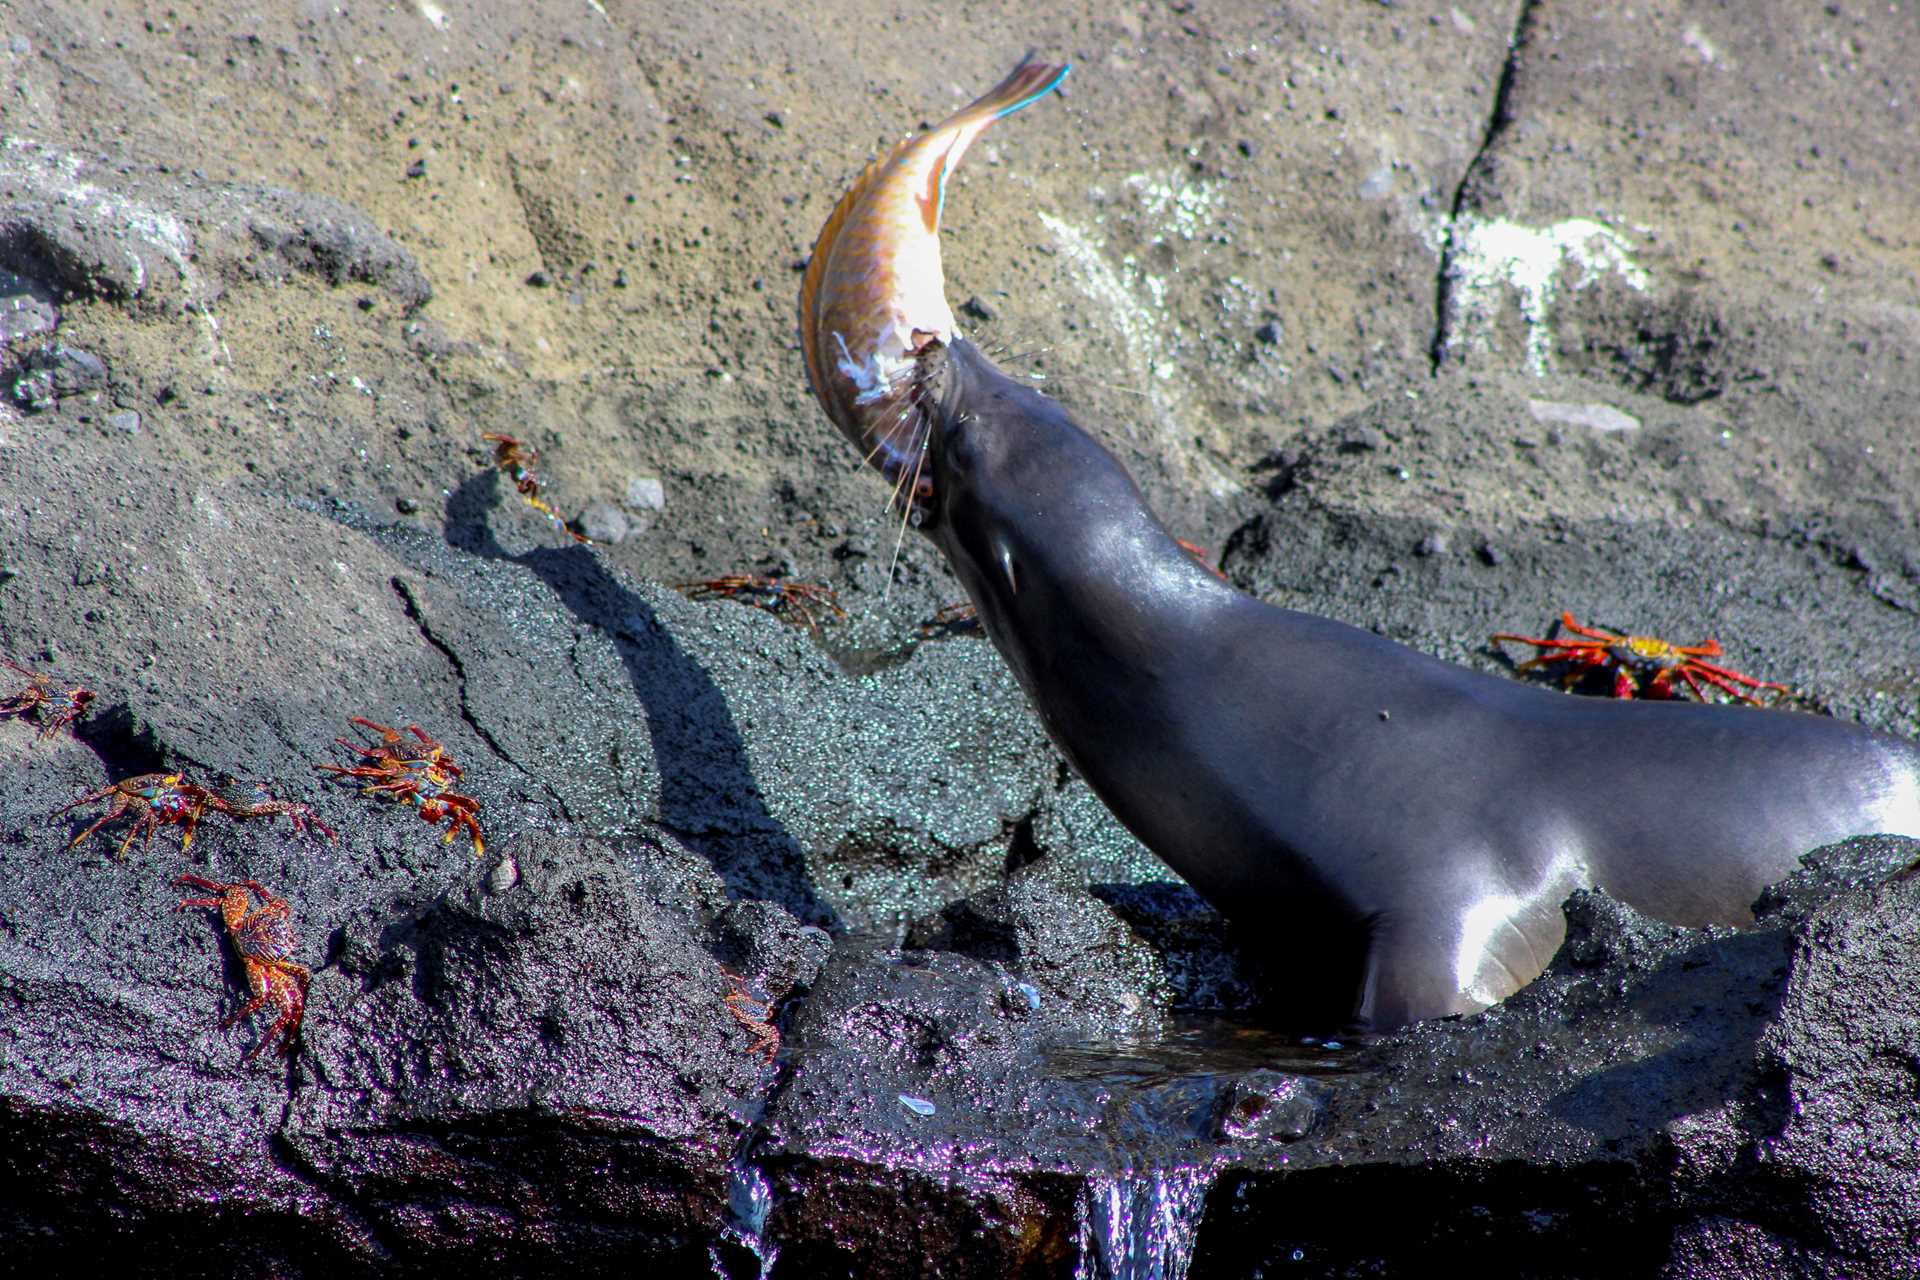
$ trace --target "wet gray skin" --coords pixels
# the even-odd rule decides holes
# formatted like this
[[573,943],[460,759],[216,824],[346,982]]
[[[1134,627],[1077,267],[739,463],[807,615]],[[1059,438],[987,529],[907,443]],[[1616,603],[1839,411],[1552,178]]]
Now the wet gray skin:
[[922,371],[931,427],[932,499],[923,529],[943,550],[1055,742],[1122,822],[1224,913],[1278,954],[1302,1019],[1372,1031],[1483,1007],[1539,975],[1565,933],[1560,905],[1572,889],[1596,885],[1658,919],[1689,925],[1746,923],[1754,898],[1814,847],[1866,832],[1920,835],[1920,747],[1846,723],[1791,711],[1574,697],[1456,667],[1345,624],[1264,604],[1215,579],[1167,534],[1122,466],[1055,403],[1002,373],[968,341],[928,356]]

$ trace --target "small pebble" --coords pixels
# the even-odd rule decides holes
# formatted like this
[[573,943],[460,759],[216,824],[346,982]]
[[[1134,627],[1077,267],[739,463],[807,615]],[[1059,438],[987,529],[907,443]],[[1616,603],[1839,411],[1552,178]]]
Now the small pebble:
[[139,433],[142,423],[141,416],[137,411],[123,410],[107,415],[106,426],[115,431],[131,435]]
[[1337,447],[1340,453],[1346,454],[1377,451],[1385,447],[1387,440],[1382,431],[1370,426],[1358,426],[1346,432]]
[[595,502],[583,509],[577,518],[576,525],[582,534],[595,542],[612,545],[621,542],[628,536],[630,525],[627,517],[613,503]]
[[520,872],[515,859],[509,855],[500,858],[489,871],[487,879],[487,887],[490,892],[497,895],[507,892],[520,882]]
[[1414,552],[1418,557],[1429,557],[1447,554],[1449,547],[1448,542],[1444,534],[1433,532],[1426,535],[1415,545]]
[[426,175],[427,167],[425,157],[420,157],[411,162],[405,172],[407,179],[420,179]]
[[91,352],[57,343],[48,354],[49,366],[53,371],[56,389],[60,395],[71,395],[105,383],[108,369],[101,358]]
[[1568,403],[1529,399],[1528,403],[1530,415],[1537,422],[1582,427],[1598,433],[1607,434],[1638,430],[1642,424],[1639,419],[1603,403]]
[[937,1108],[933,1102],[901,1093],[898,1097],[899,1102],[907,1109],[917,1115],[924,1117],[929,1117],[935,1115]]
[[550,282],[548,275],[542,270],[535,270],[526,277],[525,283],[531,287],[544,288],[548,286]]
[[400,513],[410,515],[419,511],[420,505],[417,500],[410,497],[401,497],[396,500],[396,508]]
[[1255,338],[1262,343],[1269,345],[1277,345],[1281,341],[1282,333],[1279,323],[1268,321],[1257,328],[1254,333]]
[[663,481],[657,476],[630,476],[626,485],[624,503],[631,510],[657,513],[664,510],[665,500]]

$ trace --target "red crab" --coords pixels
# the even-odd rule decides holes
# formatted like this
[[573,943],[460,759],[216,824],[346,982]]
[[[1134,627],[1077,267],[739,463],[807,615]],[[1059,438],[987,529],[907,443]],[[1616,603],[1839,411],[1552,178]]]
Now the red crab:
[[1675,645],[1655,637],[1617,634],[1577,624],[1570,612],[1563,612],[1559,624],[1581,639],[1539,638],[1507,633],[1493,634],[1491,641],[1526,643],[1542,650],[1539,655],[1517,664],[1521,672],[1544,664],[1569,663],[1562,684],[1570,686],[1596,667],[1614,669],[1613,696],[1620,698],[1674,699],[1682,696],[1672,682],[1677,676],[1702,702],[1709,699],[1701,681],[1744,703],[1758,705],[1760,700],[1748,691],[1771,690],[1778,696],[1790,692],[1786,685],[1758,680],[1702,659],[1722,656],[1720,644],[1710,638],[1689,646]]
[[756,575],[734,574],[713,579],[675,584],[690,599],[729,598],[760,608],[779,617],[805,625],[810,630],[819,630],[811,608],[821,608],[838,620],[846,619],[846,611],[838,604],[836,594],[825,585]]
[[103,826],[131,812],[136,817],[115,854],[122,857],[136,836],[143,836],[143,849],[150,843],[153,834],[161,825],[182,825],[182,850],[190,847],[198,820],[209,803],[209,792],[184,780],[182,773],[149,773],[118,781],[80,798],[49,815],[54,819],[79,806],[103,799],[111,799],[110,810],[74,837],[68,847],[75,848]]
[[943,639],[980,631],[981,625],[976,608],[970,600],[963,600],[943,606],[930,618],[919,623],[916,629],[917,636],[922,639]]
[[447,828],[443,841],[449,844],[460,830],[468,831],[476,857],[484,853],[484,838],[476,817],[480,802],[450,789],[463,772],[445,748],[415,724],[404,727],[416,740],[409,742],[401,731],[355,715],[349,723],[378,734],[381,740],[370,745],[337,738],[336,744],[359,753],[359,764],[318,763],[313,767],[341,778],[366,781],[362,794],[379,794],[418,806],[420,819],[435,824],[445,821]]
[[1227,581],[1225,573],[1212,562],[1208,552],[1203,548],[1194,543],[1182,538],[1175,538],[1176,543],[1198,563],[1220,581]]
[[510,435],[483,432],[482,439],[494,444],[493,466],[511,480],[524,501],[547,516],[549,520],[575,541],[584,544],[591,544],[591,539],[573,530],[555,510],[539,496],[540,486],[532,471],[538,456],[536,450]]
[[781,1042],[778,1029],[771,1020],[773,1002],[753,996],[746,980],[738,974],[722,966],[721,971],[731,989],[722,1002],[736,1021],[755,1036],[749,1052],[761,1055],[766,1063],[771,1064],[777,1055]]
[[[294,1040],[302,1023],[311,970],[290,958],[297,942],[292,926],[289,903],[254,880],[226,883],[183,872],[173,883],[207,890],[216,897],[183,899],[176,909],[211,908],[219,910],[225,929],[240,959],[251,998],[219,1023],[222,1028],[232,1025],[271,1002],[279,1015],[267,1033],[244,1057],[249,1060],[278,1037],[281,1052],[291,1057]],[[260,905],[254,909],[249,894],[259,898]]]
[[332,840],[337,841],[337,834],[316,816],[309,804],[273,798],[264,788],[255,786],[252,800],[237,799],[239,792],[232,788],[202,789],[205,807],[240,820],[283,814],[288,818],[296,834],[304,834],[309,823]]
[[42,725],[38,738],[45,738],[61,728],[72,724],[84,714],[96,696],[93,691],[79,685],[60,693],[52,676],[34,672],[7,659],[0,657],[0,664],[27,678],[28,684],[0,703],[0,716],[14,715],[38,719]]

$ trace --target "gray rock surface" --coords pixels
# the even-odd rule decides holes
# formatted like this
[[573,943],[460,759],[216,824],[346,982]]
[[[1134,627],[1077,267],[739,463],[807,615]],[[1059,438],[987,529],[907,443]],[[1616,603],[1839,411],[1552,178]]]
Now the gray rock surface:
[[[1819,855],[1742,934],[1676,931],[1584,894],[1550,973],[1501,1007],[1351,1047],[1282,1035],[1268,1011],[1309,974],[1261,972],[1213,913],[1115,825],[1054,752],[984,641],[915,630],[959,592],[810,401],[792,328],[797,271],[824,216],[874,148],[953,108],[1035,45],[1075,61],[1065,96],[991,133],[952,181],[944,252],[963,326],[1101,430],[1159,510],[1245,589],[1498,672],[1491,632],[1542,633],[1563,610],[1614,629],[1723,642],[1734,667],[1793,685],[1802,707],[1920,735],[1920,206],[1913,201],[1920,32],[1887,6],[1208,5],[866,15],[835,4],[325,6],[278,14],[182,0],[147,18],[56,0],[18,0],[1,19],[10,95],[0,147],[0,656],[99,695],[72,733],[0,717],[0,1241],[16,1267],[74,1271],[131,1247],[135,1273],[409,1274],[459,1265],[520,1274],[1087,1276],[1191,1260],[1190,1277],[1415,1271],[1446,1254],[1521,1276],[1895,1276],[1914,1267],[1915,895],[1912,842],[1862,840]],[[311,990],[296,1054],[250,1056],[270,1021],[238,1021],[245,971],[211,910],[178,911],[180,873],[260,881],[286,898]],[[310,803],[339,842],[209,812],[185,852],[174,825],[116,857],[124,824],[68,849],[103,804],[48,816],[109,782],[162,769]],[[318,772],[355,716],[430,732],[459,763],[487,851]],[[811,632],[725,600],[691,603],[666,586],[743,572],[829,584],[852,615]],[[526,440],[555,509],[617,514],[626,536],[578,547],[491,471],[483,431]],[[1568,785],[1605,786],[1605,761],[1568,761]]]

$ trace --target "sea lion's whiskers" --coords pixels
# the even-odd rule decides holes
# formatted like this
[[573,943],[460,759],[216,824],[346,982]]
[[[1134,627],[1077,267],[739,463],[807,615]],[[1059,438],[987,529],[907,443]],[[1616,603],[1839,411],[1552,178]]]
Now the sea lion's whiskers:
[[[913,516],[913,498],[917,494],[920,477],[927,458],[928,451],[925,437],[923,435],[921,448],[911,475],[907,499],[901,503],[901,522],[883,593],[883,602],[890,598],[890,591],[904,543],[905,535]],[[906,473],[903,468],[902,475],[904,480]]]
[[1090,384],[1106,389],[1144,399],[1151,399],[1151,392],[1106,380],[1078,374],[1047,374],[1033,373],[1024,376],[1035,382],[1048,381],[1068,385],[1075,383]]
[[907,407],[903,406],[895,421],[883,431],[877,433],[873,446],[860,461],[859,466],[863,467],[874,464],[875,460],[886,447],[893,442],[895,429],[903,422],[908,411]]
[[1053,354],[1054,348],[1050,346],[1034,346],[1016,350],[1010,346],[1002,345],[991,354],[999,361],[1024,361],[1037,359],[1042,356]]
[[[1151,399],[1152,395],[1150,391],[1079,373],[1048,372],[1015,369],[1008,371],[1010,375],[1036,382],[1055,382],[1069,385],[1075,382],[1088,383],[1145,399]],[[989,352],[998,363],[1032,362],[1054,351],[1052,346],[1035,346],[1016,350],[1003,344],[998,344]]]

